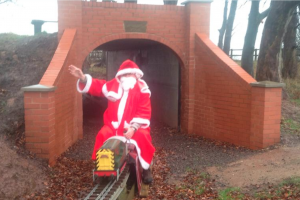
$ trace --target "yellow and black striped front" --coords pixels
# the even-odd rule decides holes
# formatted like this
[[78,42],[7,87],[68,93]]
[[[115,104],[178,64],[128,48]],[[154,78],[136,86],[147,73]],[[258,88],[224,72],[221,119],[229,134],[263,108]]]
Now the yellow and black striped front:
[[96,168],[97,171],[108,170],[114,170],[115,166],[114,156],[114,152],[113,152],[109,149],[99,149],[96,154],[97,161]]

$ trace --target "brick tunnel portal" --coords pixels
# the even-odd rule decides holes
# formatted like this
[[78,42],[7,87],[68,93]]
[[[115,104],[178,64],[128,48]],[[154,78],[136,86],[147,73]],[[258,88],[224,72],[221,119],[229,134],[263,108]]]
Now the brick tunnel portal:
[[[99,46],[87,57],[84,63],[83,68],[84,73],[89,73],[95,78],[110,80],[114,78],[122,62],[127,59],[130,59],[137,63],[137,64],[144,73],[144,77],[142,79],[146,81],[151,91],[152,116],[152,120],[158,121],[171,127],[179,127],[180,105],[180,62],[175,53],[168,47],[155,41],[140,39],[123,39],[109,42]],[[99,129],[102,125],[102,117],[107,105],[107,100],[103,98],[92,97],[88,95],[83,95],[83,114],[84,124],[88,121],[90,122],[99,123]],[[101,52],[100,55],[101,59],[93,59],[93,52]]]

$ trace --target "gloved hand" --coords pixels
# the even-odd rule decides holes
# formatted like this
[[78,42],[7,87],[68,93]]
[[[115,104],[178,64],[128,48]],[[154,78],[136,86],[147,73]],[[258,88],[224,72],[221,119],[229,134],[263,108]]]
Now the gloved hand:
[[135,132],[135,129],[131,127],[130,127],[126,130],[128,131],[124,133],[124,137],[127,139],[131,139]]
[[77,78],[79,78],[82,82],[86,82],[86,77],[83,73],[81,69],[76,67],[77,66],[72,65],[71,64],[68,68],[69,71],[71,75],[72,75]]

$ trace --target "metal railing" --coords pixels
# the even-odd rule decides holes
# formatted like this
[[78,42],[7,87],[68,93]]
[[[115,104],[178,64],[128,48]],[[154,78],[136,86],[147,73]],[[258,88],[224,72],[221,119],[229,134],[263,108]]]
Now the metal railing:
[[[230,49],[229,56],[231,58],[235,60],[241,60],[242,54],[242,50],[244,49]],[[260,49],[254,49],[253,60],[257,61],[258,58],[259,52]],[[238,52],[240,53],[235,53]]]
[[[242,50],[244,49],[230,49],[229,56],[231,58],[234,60],[241,60],[242,54]],[[259,53],[260,49],[254,49],[253,60],[256,61],[258,60]],[[300,59],[300,48],[297,48],[297,57],[299,61]]]
[[102,60],[103,56],[102,53],[103,55],[103,51],[101,50],[95,50],[93,51],[89,54],[89,58],[93,60]]

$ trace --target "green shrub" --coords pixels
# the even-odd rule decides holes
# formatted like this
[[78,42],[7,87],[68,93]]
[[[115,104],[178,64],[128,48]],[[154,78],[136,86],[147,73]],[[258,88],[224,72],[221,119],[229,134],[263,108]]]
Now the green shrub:
[[[283,81],[286,85],[285,89],[290,98],[295,100],[300,100],[300,63],[298,66],[298,73],[295,79],[290,79],[288,78],[283,80]],[[300,102],[300,101],[297,101],[299,102]]]
[[226,189],[225,189],[219,192],[219,200],[226,200],[239,199],[243,199],[244,197],[244,196],[241,192],[239,188],[228,188]]

